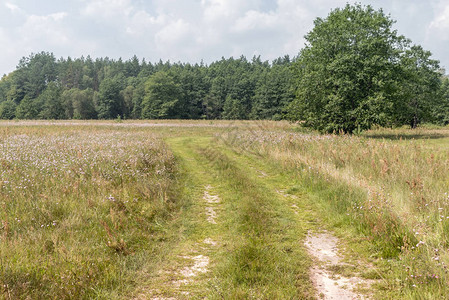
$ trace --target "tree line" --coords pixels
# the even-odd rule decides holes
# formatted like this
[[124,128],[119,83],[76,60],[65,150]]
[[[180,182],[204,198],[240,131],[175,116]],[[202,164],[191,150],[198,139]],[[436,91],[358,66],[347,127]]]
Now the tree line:
[[135,56],[127,61],[99,58],[94,60],[90,57],[56,59],[52,53],[42,52],[22,58],[16,70],[2,78],[0,82],[0,119],[114,119],[118,117],[126,119],[284,119],[286,106],[294,99],[293,79],[291,67],[292,61],[289,56],[278,58],[271,62],[263,61],[258,56],[249,61],[246,57],[223,59],[207,65],[203,64],[173,63],[160,61],[154,64],[139,59]]
[[127,119],[288,119],[323,132],[339,132],[350,133],[368,129],[375,125],[391,127],[409,125],[414,129],[421,123],[449,124],[449,80],[440,69],[439,62],[431,57],[431,53],[416,45],[393,29],[394,20],[381,10],[376,10],[369,6],[347,4],[344,8],[333,9],[326,18],[316,18],[314,29],[306,35],[306,45],[294,59],[284,56],[269,62],[256,57],[249,60],[245,57],[222,59],[207,65],[202,63],[198,64],[161,62],[150,63],[135,56],[126,61],[106,58],[61,58],[57,60],[52,53],[45,52],[37,53],[21,59],[15,71],[0,79],[0,119],[113,119],[118,117]]

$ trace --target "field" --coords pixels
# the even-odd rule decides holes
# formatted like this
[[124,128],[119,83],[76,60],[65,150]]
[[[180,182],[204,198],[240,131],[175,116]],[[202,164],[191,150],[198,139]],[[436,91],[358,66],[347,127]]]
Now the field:
[[67,122],[13,121],[0,123],[0,299],[312,299],[320,297],[426,299],[444,298],[449,292],[447,268],[449,259],[449,128],[377,129],[353,136],[321,135],[286,122],[176,121]]

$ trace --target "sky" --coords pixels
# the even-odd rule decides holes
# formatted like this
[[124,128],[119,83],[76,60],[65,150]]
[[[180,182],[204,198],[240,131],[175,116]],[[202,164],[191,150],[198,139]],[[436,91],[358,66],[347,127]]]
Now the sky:
[[[104,57],[127,60],[134,55],[151,62],[164,61],[198,63],[202,61],[209,63],[220,59],[244,55],[248,58],[260,55],[262,60],[271,60],[284,55],[296,56],[305,43],[304,35],[313,29],[313,20],[319,17],[325,18],[332,9],[346,6],[347,0],[150,0],[0,0],[0,77],[14,70],[21,58],[40,51],[52,52],[58,58],[89,56],[93,58]],[[358,2],[384,11],[398,22],[393,26],[400,33],[433,53],[433,58],[440,60],[441,66],[449,70],[449,0],[363,0]]]

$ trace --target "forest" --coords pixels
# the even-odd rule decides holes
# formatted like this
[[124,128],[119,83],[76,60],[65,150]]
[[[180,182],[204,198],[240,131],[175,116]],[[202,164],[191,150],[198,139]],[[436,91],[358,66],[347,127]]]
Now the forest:
[[89,57],[58,59],[51,53],[41,52],[22,59],[15,71],[3,77],[0,83],[0,118],[6,119],[114,119],[118,117],[125,119],[283,119],[286,107],[294,98],[291,68],[291,59],[287,56],[275,60],[271,63],[255,57],[250,61],[243,56],[237,59],[232,58],[220,60],[209,65],[162,62],[152,64],[134,57],[126,61],[103,58],[93,59]]
[[305,36],[306,44],[296,57],[285,56],[269,61],[263,61],[260,56],[222,59],[209,64],[162,61],[152,63],[134,56],[126,61],[121,59],[83,57],[79,58],[56,58],[54,54],[49,52],[34,53],[21,59],[15,71],[3,77],[0,82],[0,119],[242,119],[292,120],[322,132],[341,132],[350,133],[369,129],[374,126],[395,127],[406,125],[415,128],[421,123],[449,124],[449,81],[439,63],[430,53],[393,30],[394,21],[381,10],[377,11],[370,6],[348,5],[332,11],[326,19],[316,18],[314,29]]

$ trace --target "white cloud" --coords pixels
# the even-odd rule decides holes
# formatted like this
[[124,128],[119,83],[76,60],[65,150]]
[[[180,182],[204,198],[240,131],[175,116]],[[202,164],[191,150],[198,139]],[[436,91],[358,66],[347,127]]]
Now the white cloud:
[[180,19],[172,22],[164,27],[155,34],[155,41],[156,47],[160,53],[164,53],[164,56],[172,60],[181,60],[180,56],[187,55],[191,55],[196,47],[195,38],[195,28],[184,20]]
[[147,34],[152,32],[156,27],[162,26],[167,23],[168,16],[164,15],[159,15],[155,17],[149,14],[145,11],[141,10],[136,12],[135,14],[130,17],[127,23],[126,28],[126,33],[132,36],[137,37],[141,37]]
[[201,5],[203,9],[204,20],[207,22],[219,22],[228,21],[232,20],[241,15],[246,14],[244,13],[256,5],[260,1],[254,0],[248,0],[244,1],[240,0],[201,0]]
[[[224,57],[244,55],[248,57],[259,54],[265,59],[272,59],[287,54],[296,55],[304,45],[304,35],[313,28],[313,20],[317,17],[326,17],[331,9],[346,6],[347,0],[176,0],[87,0],[41,1],[37,6],[35,0],[2,0],[4,10],[0,9],[0,44],[9,46],[0,48],[0,56],[5,58],[3,65],[10,64],[10,69],[0,65],[0,73],[9,72],[17,63],[19,58],[41,50],[55,52],[57,56],[78,56],[90,54],[94,57],[104,56],[128,58],[135,54],[150,61],[165,60],[199,62],[202,58],[207,63]],[[449,38],[449,9],[448,0],[432,0],[428,1],[410,0],[360,0],[366,4],[375,2],[384,7],[384,11],[398,21],[395,28],[400,29],[400,33],[413,39],[415,43],[422,44],[434,53],[436,58],[449,62],[447,51]]]
[[66,30],[63,25],[64,19],[68,16],[64,11],[43,16],[35,15],[27,15],[23,12],[24,22],[17,27],[9,28],[0,28],[0,44],[5,46],[0,50],[0,54],[2,58],[0,66],[0,76],[5,73],[11,72],[18,63],[21,57],[28,56],[31,52],[48,51],[52,52],[56,50],[69,46],[71,40],[67,35]]
[[251,11],[246,12],[245,16],[237,20],[232,28],[234,30],[239,32],[257,29],[267,29],[275,27],[279,22],[278,15],[271,13],[263,13],[256,11],[251,10]]
[[231,33],[240,37],[234,48],[234,52],[240,51],[246,55],[258,55],[260,52],[265,59],[273,59],[285,54],[296,55],[304,43],[304,34],[312,28],[315,16],[305,4],[297,1],[289,0],[277,0],[275,8],[265,12],[254,10],[248,10],[241,17],[237,18],[231,28]]
[[68,44],[69,40],[70,40],[66,33],[64,26],[62,26],[62,22],[67,15],[68,14],[64,12],[60,12],[44,16],[32,15],[28,16],[27,20],[19,29],[19,33],[22,38],[22,41],[29,47],[40,44],[40,41],[44,41],[49,46],[53,47],[58,46],[58,47],[62,44]]
[[430,31],[436,31],[437,35],[442,39],[447,40],[449,40],[449,4],[437,11],[436,16],[432,22],[430,23],[429,28]]
[[131,0],[96,0],[92,1],[88,1],[88,3],[84,9],[82,9],[82,15],[89,16],[97,18],[108,18],[106,19],[113,18],[119,16],[129,16],[134,8]]
[[220,18],[224,17],[228,17],[232,15],[234,11],[235,13],[236,8],[231,5],[231,1],[223,0],[202,0],[201,3],[204,9],[204,15],[206,20],[209,21],[213,21]]
[[60,21],[64,19],[68,14],[65,12],[60,12],[56,13],[48,15],[48,17],[54,20],[55,21]]
[[[5,46],[1,49],[2,55],[3,58],[4,56],[4,59],[0,60],[1,63],[6,64],[11,63],[10,59],[17,51],[12,46],[14,43],[11,39],[8,33],[8,31],[0,27],[0,44]],[[2,73],[1,72],[0,76],[4,74]],[[0,69],[1,71],[1,67],[0,65]],[[15,63],[19,62],[17,61],[18,62],[13,62]]]
[[12,3],[8,2],[6,2],[5,4],[5,8],[6,7],[13,13],[21,12],[21,9],[16,5]]

